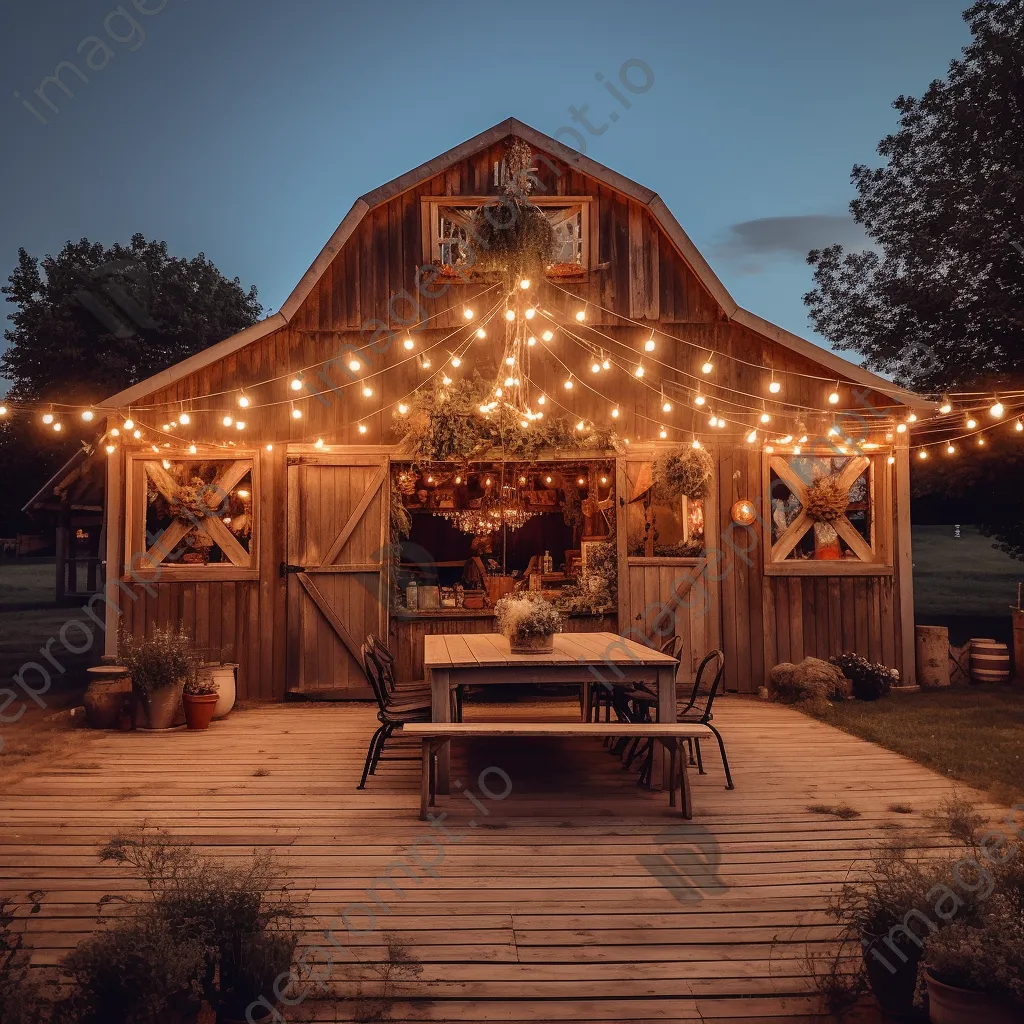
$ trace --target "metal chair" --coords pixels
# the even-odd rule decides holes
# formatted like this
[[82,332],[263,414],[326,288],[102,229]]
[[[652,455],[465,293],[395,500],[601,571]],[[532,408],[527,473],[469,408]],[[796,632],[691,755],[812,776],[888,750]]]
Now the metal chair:
[[[395,659],[387,646],[381,638],[374,634],[368,634],[366,642],[381,667],[385,689],[392,698],[408,702],[425,700],[429,706],[431,702],[431,687],[427,680],[406,681],[398,682],[395,677]],[[453,692],[453,715],[455,721],[462,721],[462,686],[457,686]]]
[[431,718],[431,701],[403,701],[392,698],[384,683],[384,668],[369,645],[364,643],[361,647],[361,654],[364,671],[373,691],[378,704],[378,719],[380,725],[371,739],[358,789],[365,788],[367,776],[375,773],[377,765],[381,760],[403,760],[420,761],[419,753],[411,757],[384,756],[384,747],[396,728],[408,722],[429,722]]

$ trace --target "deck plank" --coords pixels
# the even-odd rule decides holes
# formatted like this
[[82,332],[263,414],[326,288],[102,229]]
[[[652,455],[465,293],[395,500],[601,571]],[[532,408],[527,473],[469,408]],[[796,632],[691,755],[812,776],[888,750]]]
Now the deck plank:
[[[631,1022],[683,1020],[754,1022],[819,1020],[806,969],[807,951],[828,949],[837,931],[825,912],[827,892],[860,873],[870,852],[899,826],[941,844],[923,815],[953,791],[951,782],[907,760],[785,708],[732,697],[715,706],[738,788],[727,792],[714,745],[706,751],[707,776],[691,771],[695,818],[684,822],[659,794],[646,792],[594,738],[535,741],[506,738],[454,741],[453,774],[484,808],[459,793],[439,802],[440,826],[418,822],[418,765],[385,761],[363,792],[355,789],[376,712],[370,704],[275,705],[240,709],[204,733],[86,733],[64,758],[35,764],[0,790],[0,894],[44,889],[43,911],[28,923],[36,962],[53,964],[96,926],[96,901],[105,893],[138,893],[140,884],[96,858],[96,848],[116,830],[149,823],[193,842],[233,863],[257,848],[275,851],[296,887],[313,890],[300,927],[310,943],[349,906],[366,905],[371,887],[387,905],[367,935],[343,934],[342,943],[364,962],[379,960],[385,930],[401,935],[424,969],[391,1010],[391,1020]],[[579,713],[575,700],[477,703],[466,703],[467,720],[574,721]],[[438,862],[396,894],[381,881],[389,865],[409,861],[413,848]],[[846,803],[862,816],[844,821],[808,810],[808,805]],[[341,974],[331,979],[331,992],[350,995],[355,982]],[[345,1020],[345,1003],[323,1009],[320,1020]],[[910,816],[887,810],[897,800],[915,808]],[[511,791],[505,792],[496,768],[508,775]]]

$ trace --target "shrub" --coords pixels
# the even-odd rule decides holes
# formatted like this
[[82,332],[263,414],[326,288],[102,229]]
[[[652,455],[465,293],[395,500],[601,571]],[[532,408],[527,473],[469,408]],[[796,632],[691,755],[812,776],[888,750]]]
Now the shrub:
[[131,676],[133,688],[145,697],[156,691],[174,685],[183,680],[187,683],[195,680],[201,663],[200,655],[192,639],[186,632],[157,628],[147,637],[137,638],[129,634],[122,635],[119,644],[119,658]]
[[503,597],[495,604],[495,620],[498,631],[512,641],[521,641],[529,638],[547,636],[562,630],[563,620],[557,609],[540,595],[524,592],[519,594]]
[[857,700],[872,701],[888,695],[893,685],[899,681],[898,671],[879,664],[871,663],[860,655],[847,653],[830,657],[830,662],[839,668],[852,684],[853,695]]
[[782,663],[772,668],[769,678],[772,698],[784,703],[808,701],[844,700],[849,694],[850,684],[839,669],[823,660],[808,657],[798,664]]
[[200,990],[199,981],[205,971],[206,951],[201,939],[180,932],[152,906],[135,916],[121,920],[86,939],[63,960],[62,967],[71,978],[71,991],[57,1007],[57,1021],[66,1024],[148,1024],[157,1016],[166,1012],[184,1013],[188,1007],[198,1008]]
[[187,695],[194,696],[210,696],[219,693],[218,685],[209,676],[196,676],[186,681],[183,692]]
[[35,1024],[46,1019],[48,1003],[39,972],[30,967],[30,954],[24,947],[25,911],[29,915],[39,914],[43,892],[33,891],[27,895],[27,903],[19,904],[8,898],[0,899],[0,1024]]

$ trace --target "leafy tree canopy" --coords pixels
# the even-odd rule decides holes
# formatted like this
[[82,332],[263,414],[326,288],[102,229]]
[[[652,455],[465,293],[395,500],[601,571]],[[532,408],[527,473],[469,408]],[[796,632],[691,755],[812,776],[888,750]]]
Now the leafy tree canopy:
[[925,392],[1005,385],[1024,379],[1024,0],[980,0],[963,14],[974,38],[943,79],[934,81],[920,99],[901,95],[894,103],[900,127],[877,146],[883,167],[855,166],[851,175],[857,194],[850,211],[876,245],[874,251],[846,252],[840,244],[809,253],[816,287],[804,297],[816,329],[837,347],[861,353],[869,367]]
[[57,256],[39,260],[20,249],[18,265],[1,291],[14,306],[5,335],[11,346],[0,359],[0,373],[13,381],[10,397],[22,401],[54,400],[85,403],[109,396],[257,322],[262,312],[254,286],[246,293],[238,279],[228,280],[202,253],[190,260],[169,256],[165,242],[149,241],[137,233],[127,246],[116,244],[108,248],[86,240],[68,242]]

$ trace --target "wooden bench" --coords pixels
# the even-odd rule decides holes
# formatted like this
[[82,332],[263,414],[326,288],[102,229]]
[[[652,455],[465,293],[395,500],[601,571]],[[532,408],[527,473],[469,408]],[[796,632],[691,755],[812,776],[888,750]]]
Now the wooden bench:
[[420,819],[426,820],[428,806],[434,806],[437,786],[436,759],[437,752],[454,738],[529,737],[629,737],[650,738],[665,746],[671,762],[669,802],[674,807],[677,788],[681,794],[681,807],[684,818],[692,818],[692,802],[686,753],[680,748],[684,740],[714,738],[708,726],[692,723],[630,723],[614,722],[516,723],[472,722],[466,723],[416,722],[403,725],[401,734],[422,739],[422,763]]

